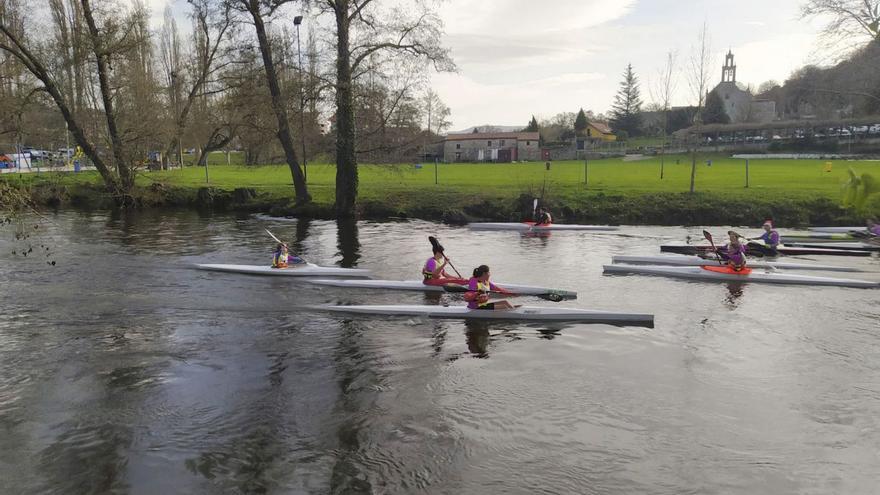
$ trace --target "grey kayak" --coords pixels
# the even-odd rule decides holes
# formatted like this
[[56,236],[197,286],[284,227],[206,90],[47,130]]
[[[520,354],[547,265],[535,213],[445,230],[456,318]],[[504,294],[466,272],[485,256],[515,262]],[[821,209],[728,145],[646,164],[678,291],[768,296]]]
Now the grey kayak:
[[653,326],[654,315],[650,314],[602,311],[570,308],[555,308],[535,306],[522,306],[514,309],[502,310],[490,310],[470,309],[464,306],[408,305],[321,305],[307,307],[312,310],[339,313],[390,316],[419,316],[433,318],[498,320],[577,322],[619,324],[633,324]]
[[336,267],[325,267],[308,263],[300,265],[292,265],[287,268],[279,269],[264,265],[211,264],[196,264],[196,268],[203,270],[253,275],[272,276],[313,277],[330,276],[357,277],[368,277],[371,271],[364,269],[356,269]]
[[553,231],[616,231],[620,227],[603,225],[554,224],[537,226],[530,223],[522,222],[516,223],[513,222],[509,223],[472,223],[468,224],[468,228],[475,230],[509,230],[538,232]]
[[702,267],[682,266],[628,265],[606,265],[602,267],[604,273],[620,273],[654,275],[703,280],[709,280],[740,283],[765,283],[822,286],[834,286],[860,288],[880,288],[880,282],[800,275],[785,274],[774,272],[762,272],[754,270],[747,274],[734,274],[713,272]]
[[[612,256],[612,263],[619,264],[641,264],[658,265],[689,266],[718,265],[717,261],[711,258],[705,259],[694,256],[678,255],[661,255],[659,256]],[[767,268],[776,269],[799,270],[834,271],[843,272],[860,272],[865,271],[858,268],[852,267],[831,265],[798,263],[773,262],[755,261],[749,261],[748,266],[752,268]]]
[[[362,280],[347,280],[339,279],[335,280],[311,279],[306,282],[318,285],[348,288],[356,288],[402,290],[433,292],[445,292],[444,286],[428,285],[419,280],[400,281],[392,280],[378,280],[374,279]],[[501,282],[492,282],[496,285],[519,295],[535,295],[556,294],[565,299],[577,299],[577,292],[558,289],[515,284],[509,284]],[[463,290],[464,285],[455,285]]]

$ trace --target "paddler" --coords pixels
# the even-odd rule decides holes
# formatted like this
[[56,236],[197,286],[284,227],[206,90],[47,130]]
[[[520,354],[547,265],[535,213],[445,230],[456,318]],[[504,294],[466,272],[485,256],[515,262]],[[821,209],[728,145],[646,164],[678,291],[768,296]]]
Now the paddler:
[[512,294],[512,293],[489,282],[490,272],[488,265],[481,265],[473,270],[473,276],[468,282],[468,292],[466,292],[464,297],[468,304],[468,309],[495,310],[512,309],[518,307],[505,300],[489,302],[489,292],[497,292],[503,294]]
[[745,246],[740,241],[740,235],[736,232],[731,230],[728,231],[729,239],[729,243],[726,245],[718,249],[720,256],[725,260],[732,270],[737,271],[743,270],[746,266]]
[[749,240],[761,240],[764,242],[764,246],[775,251],[780,243],[780,235],[773,227],[772,220],[766,220],[763,225],[764,232],[761,236],[747,239]]
[[305,262],[303,259],[295,255],[289,253],[288,247],[286,243],[278,243],[273,256],[272,268],[287,268],[292,264],[304,264]]
[[433,256],[426,261],[422,269],[423,281],[424,285],[439,285],[454,284],[463,285],[468,283],[467,279],[453,277],[445,271],[445,267],[449,264],[449,259],[445,256],[443,247],[436,243],[432,248]]
[[880,237],[880,226],[874,218],[869,218],[867,221],[867,229],[869,234]]
[[549,225],[552,223],[552,219],[551,215],[549,211],[543,207],[537,209],[535,221],[535,226]]

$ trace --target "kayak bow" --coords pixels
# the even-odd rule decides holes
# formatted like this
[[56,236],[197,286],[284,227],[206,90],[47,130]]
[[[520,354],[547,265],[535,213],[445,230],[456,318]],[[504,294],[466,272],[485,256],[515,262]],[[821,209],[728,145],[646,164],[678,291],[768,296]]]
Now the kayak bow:
[[553,224],[537,226],[533,225],[533,222],[522,222],[520,223],[472,223],[468,224],[468,228],[475,230],[505,230],[528,231],[614,231],[620,228],[615,226],[596,225],[558,224]]
[[[657,265],[690,266],[717,265],[717,261],[713,259],[705,259],[694,256],[676,255],[660,255],[658,256],[612,256],[612,263],[617,264],[642,264]],[[799,270],[838,271],[841,272],[861,272],[861,269],[852,267],[817,264],[754,261],[750,261],[747,265],[753,268],[767,268],[776,269]]]

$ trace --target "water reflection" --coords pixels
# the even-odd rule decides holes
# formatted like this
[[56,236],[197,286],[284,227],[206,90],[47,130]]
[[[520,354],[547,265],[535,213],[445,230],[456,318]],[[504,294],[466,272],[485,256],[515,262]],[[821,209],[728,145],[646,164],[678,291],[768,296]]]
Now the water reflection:
[[312,222],[310,219],[304,218],[298,220],[296,224],[294,237],[291,242],[290,248],[293,253],[299,254],[304,252],[304,243],[309,236],[309,232]]
[[475,320],[465,320],[466,333],[465,331],[468,350],[474,357],[481,358],[488,358],[488,348],[490,340],[490,334],[489,330],[490,326],[490,322]]
[[725,305],[730,309],[735,309],[740,301],[744,293],[744,284],[740,283],[727,283],[726,286],[728,293],[724,300]]
[[337,255],[341,256],[341,260],[336,263],[340,266],[346,268],[356,267],[357,263],[360,258],[360,244],[358,234],[358,227],[356,219],[339,219],[337,222],[337,246],[338,250]]

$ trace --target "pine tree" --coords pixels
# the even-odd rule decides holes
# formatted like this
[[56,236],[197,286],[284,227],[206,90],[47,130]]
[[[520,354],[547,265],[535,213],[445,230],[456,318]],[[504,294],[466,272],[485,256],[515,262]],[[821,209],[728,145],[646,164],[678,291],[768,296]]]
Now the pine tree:
[[708,124],[726,124],[730,123],[730,119],[726,112],[723,102],[718,92],[713,90],[707,95],[706,104],[703,114],[703,123]]
[[574,124],[575,134],[578,136],[583,136],[585,131],[588,126],[588,121],[585,113],[583,109],[581,108],[578,113],[575,120]]
[[615,101],[612,107],[610,125],[616,131],[625,131],[628,136],[634,136],[640,134],[641,124],[641,101],[638,81],[633,71],[631,64],[628,63],[620,89],[615,97]]
[[526,128],[525,127],[524,132],[538,132],[539,130],[538,122],[534,116],[532,116],[532,117]]

